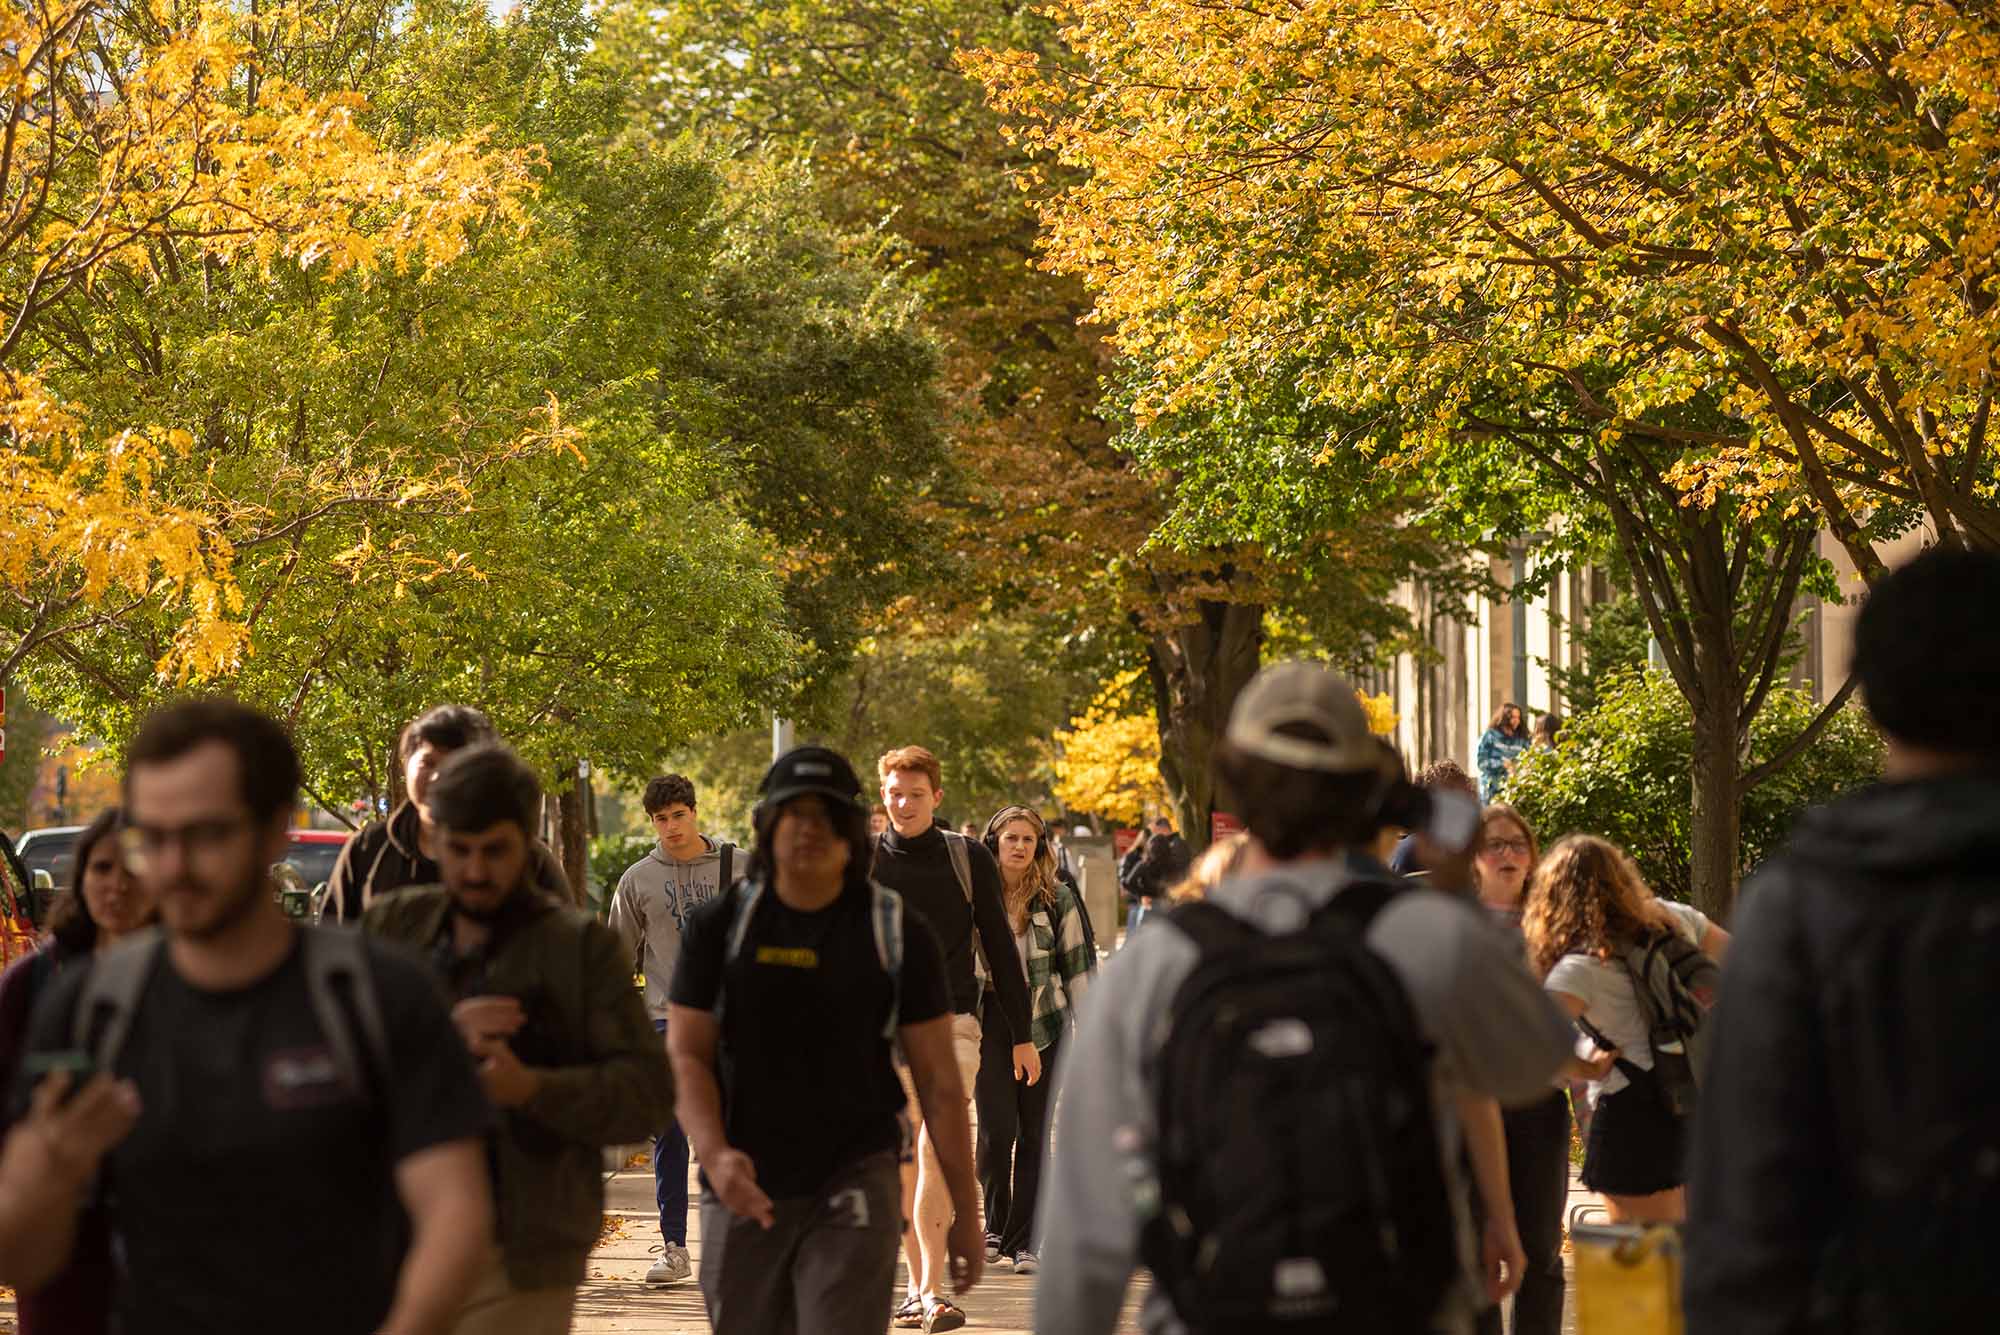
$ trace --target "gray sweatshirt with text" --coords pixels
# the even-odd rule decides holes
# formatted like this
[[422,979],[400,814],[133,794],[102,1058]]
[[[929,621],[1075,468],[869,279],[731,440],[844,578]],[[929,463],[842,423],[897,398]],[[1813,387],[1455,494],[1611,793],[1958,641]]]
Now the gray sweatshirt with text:
[[[622,874],[610,905],[609,924],[619,937],[636,970],[644,973],[647,1010],[654,1020],[667,1019],[669,987],[680,951],[683,925],[690,911],[722,891],[722,843],[703,835],[706,851],[686,861],[671,857],[658,844]],[[740,878],[747,870],[747,855],[731,845],[731,878]]]

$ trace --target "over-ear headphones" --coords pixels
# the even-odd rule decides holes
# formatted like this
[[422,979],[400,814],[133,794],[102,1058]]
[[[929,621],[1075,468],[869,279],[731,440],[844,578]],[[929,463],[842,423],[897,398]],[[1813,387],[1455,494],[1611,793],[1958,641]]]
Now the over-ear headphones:
[[998,832],[1007,824],[1018,819],[1028,820],[1038,832],[1034,856],[1037,860],[1050,853],[1047,822],[1031,808],[1017,804],[1003,808],[990,819],[980,842],[997,857],[998,853]]

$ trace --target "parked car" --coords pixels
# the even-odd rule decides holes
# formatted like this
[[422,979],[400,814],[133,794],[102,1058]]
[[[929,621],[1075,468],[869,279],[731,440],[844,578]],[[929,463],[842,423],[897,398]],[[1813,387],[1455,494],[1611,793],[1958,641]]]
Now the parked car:
[[[291,916],[315,918],[333,869],[349,835],[343,831],[295,829],[290,832],[290,846],[283,862],[296,872],[304,897],[294,895],[289,903],[281,898]],[[306,901],[310,902],[310,910],[297,907]]]
[[[68,884],[78,839],[84,827],[79,825],[30,829],[17,841],[16,850],[33,886],[38,872],[46,872],[51,886],[56,889]],[[44,891],[34,895],[34,920],[39,923],[45,918],[52,891]]]

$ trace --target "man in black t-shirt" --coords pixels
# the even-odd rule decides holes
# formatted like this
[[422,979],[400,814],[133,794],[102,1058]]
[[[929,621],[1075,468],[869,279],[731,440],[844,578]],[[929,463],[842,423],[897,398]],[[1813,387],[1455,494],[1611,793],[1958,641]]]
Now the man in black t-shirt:
[[[289,1335],[429,1335],[447,1328],[491,1243],[492,1219],[481,1140],[491,1116],[465,1050],[420,963],[380,944],[320,938],[288,921],[271,895],[266,870],[283,856],[300,779],[297,756],[279,724],[232,702],[196,701],[160,711],[146,721],[128,752],[123,846],[158,902],[165,937],[138,940],[60,978],[35,1014],[28,1051],[74,1064],[83,1046],[135,1090],[141,1110],[135,1130],[100,1159],[88,1146],[52,1147],[48,1169],[79,1183],[98,1172],[118,1264],[120,1328],[124,1335],[197,1335],[282,1329]],[[31,1289],[61,1268],[75,1242],[80,1188],[40,1231],[6,1254],[0,1279]],[[315,964],[337,954],[360,962],[345,982],[367,989],[368,1000],[327,1009]],[[125,1004],[93,1005],[87,1034],[76,1033],[75,1014],[94,977],[103,997],[113,976],[139,984]]]
[[788,753],[767,773],[755,819],[757,841],[746,879],[689,915],[671,987],[668,1043],[679,1093],[679,1115],[703,1169],[701,1288],[716,1335],[787,1335],[804,1327],[822,1335],[880,1335],[888,1321],[901,1219],[898,1162],[908,1134],[891,1045],[898,1041],[906,1053],[956,1211],[947,1239],[956,1291],[963,1293],[978,1280],[984,1260],[965,1095],[951,1045],[952,1004],[935,935],[893,892],[871,882],[868,816],[853,769],[833,751],[809,747]]

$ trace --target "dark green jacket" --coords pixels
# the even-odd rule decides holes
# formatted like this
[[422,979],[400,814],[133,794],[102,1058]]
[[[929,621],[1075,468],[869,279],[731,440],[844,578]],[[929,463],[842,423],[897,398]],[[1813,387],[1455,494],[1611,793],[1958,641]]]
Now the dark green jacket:
[[[574,1286],[585,1278],[587,1256],[600,1237],[603,1208],[601,1146],[650,1140],[672,1116],[673,1084],[662,1041],[654,1031],[617,936],[601,923],[536,894],[515,906],[497,925],[482,991],[522,999],[530,1023],[513,1041],[517,1056],[541,1074],[541,1090],[526,1106],[504,1111],[492,1145],[498,1232],[510,1280],[518,1289]],[[375,901],[364,915],[362,929],[413,947],[430,959],[447,921],[450,897],[440,886],[421,886]]]

